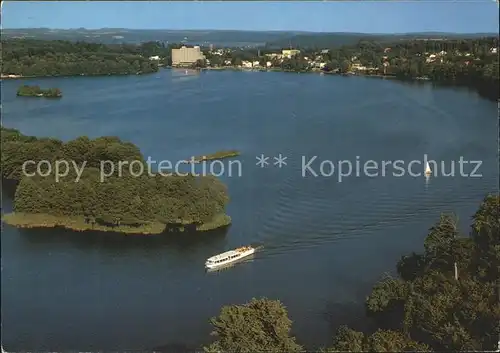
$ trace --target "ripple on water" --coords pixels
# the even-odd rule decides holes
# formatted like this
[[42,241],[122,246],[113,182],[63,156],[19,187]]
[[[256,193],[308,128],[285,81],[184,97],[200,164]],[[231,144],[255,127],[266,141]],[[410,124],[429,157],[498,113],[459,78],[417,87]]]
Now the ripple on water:
[[[272,257],[306,248],[312,248],[340,241],[368,236],[375,231],[399,226],[423,215],[435,216],[457,202],[456,198],[451,199],[445,197],[459,188],[461,181],[439,179],[431,180],[440,186],[435,190],[426,188],[425,182],[419,178],[404,181],[408,186],[408,192],[390,193],[394,183],[399,183],[398,179],[385,178],[378,182],[376,178],[366,179],[358,185],[357,191],[367,196],[361,202],[350,197],[347,191],[343,193],[339,189],[331,185],[340,185],[333,181],[321,179],[306,180],[295,175],[290,175],[282,181],[272,212],[263,222],[257,235],[257,240],[265,244],[266,252],[261,257]],[[491,177],[480,183],[473,184],[463,193],[457,197],[462,201],[474,199],[485,190],[485,183],[494,185]],[[354,212],[357,216],[351,217]]]

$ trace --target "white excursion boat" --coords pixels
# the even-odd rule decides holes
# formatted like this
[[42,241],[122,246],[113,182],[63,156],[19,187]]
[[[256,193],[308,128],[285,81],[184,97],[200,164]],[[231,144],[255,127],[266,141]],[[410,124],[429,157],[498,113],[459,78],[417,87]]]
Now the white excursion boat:
[[251,246],[245,246],[239,248],[222,253],[211,257],[206,260],[205,265],[206,269],[213,269],[233,262],[248,256],[254,254],[257,249]]

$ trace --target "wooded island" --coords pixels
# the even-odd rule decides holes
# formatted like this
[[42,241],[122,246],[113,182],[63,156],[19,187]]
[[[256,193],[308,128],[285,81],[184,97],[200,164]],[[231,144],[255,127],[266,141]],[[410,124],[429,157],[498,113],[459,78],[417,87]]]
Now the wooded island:
[[[215,49],[201,48],[206,59],[198,61],[193,65],[198,68],[247,68],[261,70],[292,72],[322,72],[332,74],[355,74],[397,78],[405,80],[428,80],[434,83],[469,87],[476,90],[485,97],[496,100],[499,98],[499,63],[498,54],[499,44],[498,37],[464,38],[395,39],[394,36],[385,40],[367,38],[355,44],[340,45],[333,41],[329,44],[328,36],[311,34],[301,41],[299,46],[293,50],[277,50],[266,45],[256,48],[227,48]],[[21,39],[2,39],[2,74],[6,77],[27,77],[94,75],[113,75],[144,74],[157,72],[160,66],[172,66],[171,51],[183,45],[179,43],[167,44],[157,41],[152,41],[139,44],[109,44],[47,40]],[[282,52],[289,52],[293,55],[286,55]]]
[[[126,167],[120,175],[118,170],[101,182],[101,161],[125,161],[142,163],[147,171],[146,161],[135,144],[121,141],[118,137],[102,137],[92,140],[87,137],[81,137],[65,143],[57,139],[26,136],[15,130],[1,127],[2,154],[1,159],[2,179],[17,181],[17,187],[14,202],[14,212],[3,217],[3,221],[14,226],[23,227],[54,227],[59,226],[79,231],[90,230],[114,231],[123,233],[156,234],[169,230],[174,231],[192,230],[205,231],[229,225],[232,220],[225,213],[225,207],[229,200],[226,186],[213,176],[174,175],[168,176],[143,174],[139,176],[132,175]],[[36,171],[36,162],[42,160],[51,161],[53,171],[56,160],[72,161],[79,166],[86,162],[78,182],[74,182],[78,176],[74,168],[70,168],[67,174],[57,182],[53,175],[41,176]],[[35,162],[25,166],[26,176],[23,172],[23,163],[29,160]]]
[[38,86],[32,86],[24,85],[19,88],[17,92],[17,96],[28,97],[39,97],[54,98],[58,98],[62,97],[62,92],[57,88],[42,89]]

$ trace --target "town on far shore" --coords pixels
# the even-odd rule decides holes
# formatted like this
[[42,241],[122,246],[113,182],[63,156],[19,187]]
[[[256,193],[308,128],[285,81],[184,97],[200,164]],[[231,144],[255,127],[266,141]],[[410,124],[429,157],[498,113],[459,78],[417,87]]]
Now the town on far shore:
[[[285,60],[289,60],[300,57],[303,64],[309,71],[328,71],[334,73],[340,72],[353,74],[360,73],[377,73],[383,70],[383,74],[387,74],[387,69],[391,64],[391,53],[392,47],[388,46],[383,49],[384,54],[381,58],[381,67],[363,63],[362,59],[355,55],[351,56],[347,63],[343,63],[345,68],[328,68],[330,49],[323,49],[301,53],[301,50],[292,48],[284,49],[278,52],[267,52],[262,54],[260,49],[258,49],[254,58],[247,60],[243,60],[237,56],[232,56],[238,49],[228,48],[223,48],[217,49],[211,44],[205,54],[199,46],[190,46],[184,45],[179,48],[172,49],[171,53],[172,67],[187,68],[229,68],[252,69],[260,70],[265,69],[281,68]],[[455,50],[452,53],[442,50],[437,52],[425,52],[416,54],[417,57],[424,56],[426,63],[444,63],[449,56],[465,58],[464,65],[470,65],[473,61],[479,59],[474,57],[472,53]],[[495,55],[498,53],[498,47],[491,47],[488,54]],[[162,60],[161,56],[151,56],[149,60]]]
[[214,44],[176,43],[153,41],[136,44],[102,44],[98,43],[27,39],[12,39],[2,40],[2,78],[28,78],[54,76],[140,75],[157,72],[160,67],[202,70],[228,70],[275,71],[300,73],[313,72],[324,74],[357,75],[393,78],[411,81],[416,80],[428,80],[438,85],[462,86],[475,90],[483,97],[495,100],[499,98],[498,69],[498,37],[489,37],[445,39],[420,38],[384,41],[360,40],[354,44],[335,46],[309,44],[294,48],[290,41],[287,49],[281,46],[242,46],[214,48]]

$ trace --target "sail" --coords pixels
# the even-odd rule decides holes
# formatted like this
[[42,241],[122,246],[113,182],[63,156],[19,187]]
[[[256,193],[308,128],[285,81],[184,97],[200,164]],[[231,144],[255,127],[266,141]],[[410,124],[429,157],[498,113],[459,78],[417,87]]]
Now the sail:
[[430,167],[429,162],[426,162],[425,174],[429,175],[430,173],[431,175],[432,171]]

